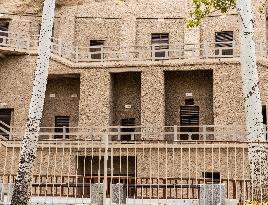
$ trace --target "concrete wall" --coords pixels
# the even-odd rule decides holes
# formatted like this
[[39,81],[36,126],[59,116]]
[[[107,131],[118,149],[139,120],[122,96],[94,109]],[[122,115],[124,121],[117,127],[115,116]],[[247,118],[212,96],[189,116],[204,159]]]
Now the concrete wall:
[[[141,121],[141,117],[140,119],[141,113],[141,73],[137,72],[130,72],[126,73],[112,73],[111,75],[113,84],[112,87],[113,93],[113,97],[112,102],[113,100],[112,113],[112,125],[121,125],[121,120],[125,118],[135,118],[135,123],[136,125],[140,125]],[[131,108],[125,108],[125,105],[131,105]]]
[[164,118],[165,120],[164,111],[165,106],[164,97],[164,73],[161,69],[155,67],[153,67],[149,69],[145,69],[142,73],[141,84],[142,85],[141,90],[141,125],[143,126],[147,126],[152,127],[158,129],[163,126],[164,126]]
[[[203,20],[202,25],[192,33],[185,28],[185,18],[190,7],[189,1],[169,1],[165,0],[157,1],[137,1],[131,0],[123,4],[108,0],[106,1],[85,1],[83,5],[58,7],[56,11],[55,28],[55,35],[72,44],[86,47],[91,39],[104,39],[108,45],[135,45],[149,46],[151,42],[151,33],[170,33],[170,44],[189,42],[189,35],[197,34],[195,40],[215,41],[215,32],[220,31],[234,30],[234,39],[239,42],[239,27],[238,18],[235,11],[230,11],[226,17],[220,18],[216,15]],[[140,125],[163,126],[167,121],[171,121],[165,114],[165,92],[164,71],[174,71],[204,69],[213,70],[213,118],[210,111],[209,117],[205,117],[201,122],[210,123],[221,124],[244,124],[244,110],[242,96],[242,90],[239,63],[221,62],[205,60],[200,63],[194,62],[179,63],[174,66],[159,62],[158,66],[129,66],[141,71],[141,92]],[[103,68],[88,67],[80,69],[71,68],[51,60],[50,74],[81,73],[81,96],[79,110],[79,125],[106,125],[111,124],[112,114],[112,84],[109,67]],[[25,56],[10,56],[0,61],[1,85],[1,102],[7,103],[6,107],[14,109],[14,118],[13,125],[20,126],[25,125],[32,84],[32,75],[35,65],[35,57]],[[28,15],[5,15],[2,19],[11,18],[10,31],[23,33],[38,34],[38,28],[41,18],[40,14]],[[265,14],[257,12],[255,0],[253,4],[256,21],[256,39],[261,40],[266,35]],[[263,65],[259,68],[261,79],[260,84],[263,104],[267,104],[266,87],[267,65]]]
[[192,93],[195,105],[199,106],[200,110],[199,118],[200,125],[204,125],[213,124],[213,71],[180,71],[178,72],[165,72],[165,96],[166,112],[165,110],[166,125],[172,126],[180,124],[180,106],[185,105],[186,93]]
[[239,125],[243,125],[245,122],[245,114],[243,100],[242,86],[242,82],[240,68],[240,64],[232,65],[223,63],[214,69],[213,97],[214,109],[213,107],[214,113],[214,124],[219,125],[230,125],[234,124]]
[[[79,108],[80,86],[80,78],[61,77],[59,76],[48,80],[46,92],[45,104],[44,105],[43,116],[41,126],[44,127],[55,127],[55,116],[70,116],[70,127],[77,127],[78,125]],[[55,94],[55,97],[50,97],[51,94]],[[74,96],[72,97],[73,94],[77,95],[76,97]]]
[[86,47],[90,45],[90,40],[105,40],[104,46],[111,46],[120,45],[120,41],[121,31],[120,32],[122,21],[119,19],[103,19],[83,18],[77,18],[76,20],[75,35],[76,45],[83,47]]
[[12,125],[16,127],[25,127],[26,123],[31,95],[32,89],[32,84],[35,61],[33,58],[25,56],[14,56],[0,60],[0,80],[1,84],[0,89],[0,106],[3,108],[10,108],[14,109],[14,113]]
[[111,85],[110,74],[105,70],[90,69],[82,72],[80,82],[80,94],[79,117],[79,126],[105,126],[109,125],[110,121],[111,94]]

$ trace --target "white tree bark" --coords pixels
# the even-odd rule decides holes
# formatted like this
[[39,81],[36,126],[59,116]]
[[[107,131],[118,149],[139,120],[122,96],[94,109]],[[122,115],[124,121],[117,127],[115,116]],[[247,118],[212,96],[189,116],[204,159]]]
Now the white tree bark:
[[241,44],[240,48],[241,66],[241,70],[243,85],[243,91],[245,106],[247,136],[247,140],[249,141],[248,154],[250,165],[251,181],[252,179],[253,197],[255,199],[263,199],[267,193],[261,193],[266,187],[268,177],[267,168],[267,155],[265,145],[264,143],[266,139],[264,129],[262,113],[260,92],[259,87],[259,80],[256,61],[256,55],[253,29],[254,31],[254,22],[252,13],[251,0],[237,0],[237,7],[240,19],[240,26],[241,24],[240,33]]
[[48,75],[49,60],[51,51],[51,42],[55,5],[55,0],[45,0],[43,10],[42,23],[39,41],[38,54],[37,63],[34,78],[33,88],[30,106],[28,115],[27,124],[25,135],[23,139],[18,171],[11,203],[13,205],[26,205],[29,203],[30,197],[32,169],[34,161],[36,157],[36,153],[41,120],[45,96],[46,87]]

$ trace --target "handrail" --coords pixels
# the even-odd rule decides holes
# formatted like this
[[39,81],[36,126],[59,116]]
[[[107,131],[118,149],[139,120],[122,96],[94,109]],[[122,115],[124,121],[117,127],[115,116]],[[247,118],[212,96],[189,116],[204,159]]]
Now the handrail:
[[[188,126],[179,126],[175,125],[173,126],[152,127],[140,126],[111,126],[71,127],[40,127],[40,131],[39,134],[40,140],[56,140],[54,139],[63,140],[97,140],[102,139],[103,136],[107,136],[113,141],[140,141],[153,139],[154,140],[163,140],[176,142],[177,141],[228,141],[234,142],[235,141],[246,141],[246,137],[247,133],[246,131],[246,127],[241,125],[210,125]],[[24,128],[10,126],[9,140],[21,139],[24,134],[25,130]],[[264,130],[267,136],[267,129]],[[63,129],[59,131],[59,128]],[[268,141],[266,138],[265,142]]]
[[[207,58],[231,58],[239,56],[239,48],[235,42],[236,41],[222,42],[204,42],[193,44],[186,43],[168,44],[155,44],[147,46],[140,45],[126,46],[105,46],[107,45],[99,46],[91,46],[85,47],[77,46],[73,46],[65,42],[61,39],[53,38],[51,47],[52,49],[52,54],[66,59],[74,63],[80,63],[122,61],[146,61],[169,60],[183,59],[198,58],[202,59]],[[21,52],[33,52],[37,53],[38,41],[39,35],[34,35],[15,33],[4,31],[0,31],[0,49]],[[265,44],[257,42],[256,47],[259,55],[267,55],[267,48]]]

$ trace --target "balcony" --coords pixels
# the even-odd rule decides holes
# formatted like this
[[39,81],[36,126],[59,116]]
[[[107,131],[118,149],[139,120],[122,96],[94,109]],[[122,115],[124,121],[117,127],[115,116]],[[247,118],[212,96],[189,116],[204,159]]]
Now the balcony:
[[[227,58],[232,58],[239,57],[239,44],[233,41],[231,42],[224,42],[220,48],[218,42],[204,42],[197,44],[186,44],[162,45],[164,44],[159,45],[155,44],[148,47],[136,45],[131,47],[113,46],[100,46],[78,47],[71,46],[62,40],[53,38],[52,43],[52,57],[56,57],[60,60],[70,62],[72,65],[81,64],[90,66],[92,64],[101,64],[109,62],[129,62],[172,61],[188,59],[204,59]],[[27,35],[2,31],[0,38],[0,51],[3,55],[20,54],[37,54],[38,42],[38,35]],[[258,56],[267,56],[267,47],[265,43],[256,43],[256,51]]]
[[[171,143],[176,142],[187,142],[202,143],[203,141],[226,142],[247,142],[247,134],[245,126],[225,125],[222,126],[218,125],[206,125],[184,126],[179,126],[175,125],[173,126],[154,127],[140,126],[106,126],[100,127],[96,126],[84,127],[40,127],[39,140],[46,141],[77,141],[92,140],[94,141],[103,140],[104,135],[111,142],[124,142],[129,144],[146,140],[153,141],[166,141]],[[0,122],[0,135],[2,140],[7,141],[21,140],[25,132],[24,128],[10,126],[1,121]],[[267,136],[267,128],[264,124],[265,131]],[[125,136],[129,136],[126,139]],[[130,140],[123,140],[128,139]]]
[[[183,129],[179,126],[153,127],[131,126],[133,132],[122,132],[122,130],[129,130],[127,126],[91,127],[63,127],[61,133],[55,131],[55,127],[42,127],[40,131],[37,155],[34,166],[32,188],[32,201],[41,203],[49,201],[53,204],[61,203],[70,204],[88,204],[92,198],[92,190],[95,185],[102,185],[101,195],[108,199],[112,198],[114,184],[120,184],[126,195],[126,204],[147,204],[172,203],[183,204],[183,200],[198,205],[201,196],[200,190],[204,184],[224,187],[224,195],[228,203],[237,202],[241,196],[245,199],[251,199],[252,195],[249,167],[248,150],[245,128],[241,126],[224,126],[206,125],[204,126],[196,126],[191,131],[190,127]],[[0,161],[2,165],[0,169],[0,181],[3,187],[3,200],[9,201],[18,166],[21,141],[24,132],[23,128],[9,127],[9,131],[0,126],[2,132],[8,132],[0,141]],[[130,135],[129,140],[124,140],[124,135]],[[267,142],[262,142],[267,147]]]

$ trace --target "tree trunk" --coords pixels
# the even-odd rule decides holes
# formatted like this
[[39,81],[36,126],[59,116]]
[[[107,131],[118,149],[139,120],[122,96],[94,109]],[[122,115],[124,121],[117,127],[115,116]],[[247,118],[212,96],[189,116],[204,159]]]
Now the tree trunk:
[[253,30],[254,24],[251,5],[251,0],[237,0],[237,7],[240,19],[240,34],[241,44],[240,48],[241,66],[241,70],[243,85],[243,92],[245,105],[246,123],[247,135],[247,139],[249,143],[248,148],[248,154],[250,166],[250,172],[252,184],[253,196],[252,194],[254,200],[266,200],[267,194],[263,192],[266,187],[268,177],[267,176],[267,155],[265,145],[265,134],[263,122],[261,103],[258,74],[256,60],[256,55]]
[[45,96],[46,87],[48,75],[49,60],[51,51],[51,41],[53,24],[55,4],[55,0],[45,0],[44,4],[41,29],[39,41],[38,54],[37,63],[34,78],[33,88],[26,129],[24,137],[22,142],[22,146],[17,177],[15,181],[15,185],[11,203],[13,205],[26,205],[29,203],[30,197],[32,169],[34,161],[36,157],[36,153],[41,120]]

